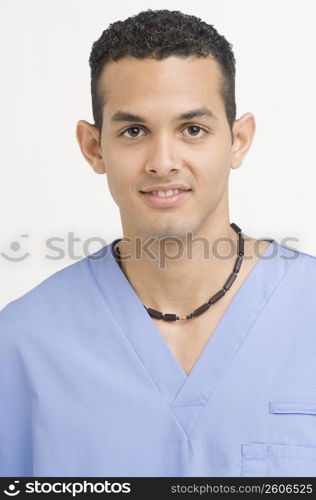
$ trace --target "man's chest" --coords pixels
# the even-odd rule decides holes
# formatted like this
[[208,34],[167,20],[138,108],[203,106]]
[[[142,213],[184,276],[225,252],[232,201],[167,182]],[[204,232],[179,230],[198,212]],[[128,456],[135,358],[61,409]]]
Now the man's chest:
[[164,339],[172,353],[180,365],[187,375],[191,372],[194,365],[208,342],[221,318],[225,310],[219,309],[215,311],[209,311],[203,316],[184,321],[169,322],[153,319],[154,323]]

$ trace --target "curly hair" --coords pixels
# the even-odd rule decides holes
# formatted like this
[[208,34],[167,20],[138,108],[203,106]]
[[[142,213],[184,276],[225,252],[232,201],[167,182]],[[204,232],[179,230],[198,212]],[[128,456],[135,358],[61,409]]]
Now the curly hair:
[[100,75],[106,63],[130,56],[141,59],[146,58],[153,58],[159,60],[172,56],[183,58],[191,56],[202,57],[211,57],[218,62],[222,72],[221,93],[227,118],[231,131],[236,115],[235,90],[235,59],[231,44],[210,25],[195,16],[185,14],[179,11],[153,10],[149,9],[129,17],[123,21],[118,21],[111,24],[92,45],[89,61],[91,73],[91,90],[93,118],[101,136],[104,97],[99,86]]

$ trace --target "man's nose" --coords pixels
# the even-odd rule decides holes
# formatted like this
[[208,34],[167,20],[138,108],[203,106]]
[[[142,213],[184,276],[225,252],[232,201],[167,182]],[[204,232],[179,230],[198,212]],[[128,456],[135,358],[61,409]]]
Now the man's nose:
[[146,170],[148,173],[155,174],[161,176],[166,176],[170,172],[175,172],[181,169],[180,159],[176,151],[175,139],[166,134],[161,134],[160,136],[152,140],[152,143],[149,150],[146,165]]

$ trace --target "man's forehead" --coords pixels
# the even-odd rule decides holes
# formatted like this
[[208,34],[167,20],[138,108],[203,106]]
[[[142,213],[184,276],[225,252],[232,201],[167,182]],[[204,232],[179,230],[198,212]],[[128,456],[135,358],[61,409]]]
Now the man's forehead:
[[[216,101],[220,100],[220,80],[217,67],[212,60],[204,58],[187,58],[183,59],[171,57],[163,60],[127,58],[111,63],[105,69],[99,87],[103,95],[103,102],[110,105],[107,113],[107,120],[122,121],[123,113],[129,122],[127,115],[140,115],[145,118],[144,108],[150,113],[150,108],[155,109],[159,105],[168,107],[170,103],[174,109],[174,115],[187,114],[192,113],[192,118],[199,115],[211,118],[216,116]],[[146,121],[140,119],[132,121]]]
[[168,82],[172,76],[171,84],[175,84],[178,81],[192,80],[204,82],[207,77],[209,84],[216,83],[222,74],[218,63],[212,57],[187,57],[181,58],[177,56],[171,56],[158,60],[154,58],[139,58],[128,56],[115,61],[111,61],[105,64],[100,77],[100,85],[104,91],[109,90],[109,84],[115,83],[121,85],[130,86],[136,81],[144,86],[151,85],[155,82]]

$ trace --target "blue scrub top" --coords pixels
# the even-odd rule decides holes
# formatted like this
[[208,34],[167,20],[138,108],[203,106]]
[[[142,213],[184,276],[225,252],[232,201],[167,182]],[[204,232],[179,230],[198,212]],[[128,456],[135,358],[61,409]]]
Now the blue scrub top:
[[316,476],[316,309],[315,305],[316,257],[285,247],[273,239],[270,243],[232,300],[189,375],[184,372],[116,261],[109,246],[57,272],[21,297],[9,303],[0,314],[0,476],[266,476]]

